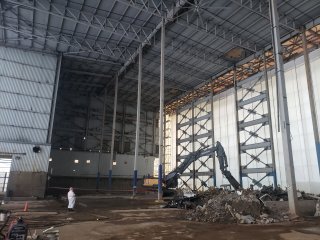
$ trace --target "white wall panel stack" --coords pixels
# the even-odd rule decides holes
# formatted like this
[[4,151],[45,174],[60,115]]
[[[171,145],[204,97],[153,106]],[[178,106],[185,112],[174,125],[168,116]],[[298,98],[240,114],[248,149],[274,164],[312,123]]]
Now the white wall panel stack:
[[[311,119],[311,113],[307,89],[307,84],[303,56],[285,64],[285,73],[290,122],[293,153],[297,185],[297,188],[307,192],[320,193],[320,185],[319,164],[317,160],[313,130]],[[229,163],[229,168],[235,178],[239,180],[239,163],[237,149],[237,136],[235,106],[235,98],[234,89],[231,89],[213,97],[214,137],[215,141],[220,141],[225,149]],[[278,184],[283,188],[287,187],[282,147],[281,134],[278,130],[276,84],[273,70],[269,74],[269,87],[270,95],[271,115],[273,127],[273,135],[275,156],[275,160]],[[316,50],[310,54],[312,77],[314,88],[314,94],[316,98],[316,112],[319,125],[320,113],[320,50]],[[217,187],[228,182],[220,172],[216,162]],[[250,183],[249,180],[243,182],[244,186],[248,187]],[[265,137],[269,136],[269,132],[265,132]],[[173,120],[176,116],[171,116]],[[175,147],[171,147],[173,152]],[[266,181],[262,183],[268,184]]]
[[[13,158],[12,171],[42,171],[46,172],[48,167],[48,160],[50,152],[50,145],[46,142],[47,138],[55,77],[57,57],[52,55],[48,55],[11,48],[0,47],[0,152],[15,155],[20,154],[19,158]],[[32,148],[36,145],[40,145],[42,151],[37,154],[33,153]]]
[[[232,173],[235,178],[239,180],[239,166],[237,154],[237,132],[236,127],[235,98],[233,89],[231,89],[222,93],[218,95],[214,96],[213,106],[214,128],[214,137],[215,141],[220,141],[225,150],[228,160],[229,169]],[[224,184],[228,184],[228,181],[221,173],[218,160],[216,162],[216,166],[217,186]]]

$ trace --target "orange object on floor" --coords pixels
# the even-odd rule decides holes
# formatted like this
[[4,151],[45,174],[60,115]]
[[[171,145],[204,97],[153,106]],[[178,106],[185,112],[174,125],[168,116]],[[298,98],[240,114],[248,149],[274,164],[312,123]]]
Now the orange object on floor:
[[26,200],[24,208],[24,212],[27,212],[28,210],[28,202]]

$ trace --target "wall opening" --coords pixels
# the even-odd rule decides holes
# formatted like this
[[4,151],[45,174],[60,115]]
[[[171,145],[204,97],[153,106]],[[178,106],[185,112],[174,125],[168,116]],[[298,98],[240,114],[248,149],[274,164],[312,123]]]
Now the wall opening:
[[0,154],[0,189],[1,193],[6,193],[7,189],[7,186],[9,178],[11,166],[12,160],[12,156],[1,156]]

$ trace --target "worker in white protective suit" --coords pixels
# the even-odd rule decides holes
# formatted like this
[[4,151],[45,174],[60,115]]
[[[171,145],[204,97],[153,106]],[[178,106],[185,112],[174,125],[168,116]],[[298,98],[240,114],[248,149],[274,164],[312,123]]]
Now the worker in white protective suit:
[[74,211],[74,208],[76,199],[75,194],[72,187],[70,187],[69,190],[68,195],[67,193],[68,199],[68,211]]

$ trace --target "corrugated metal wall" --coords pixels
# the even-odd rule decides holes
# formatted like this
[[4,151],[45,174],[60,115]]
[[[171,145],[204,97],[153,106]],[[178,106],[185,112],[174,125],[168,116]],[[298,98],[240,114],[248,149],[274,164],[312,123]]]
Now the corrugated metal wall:
[[[79,151],[88,150],[96,151],[100,150],[100,145],[101,131],[103,116],[103,100],[102,96],[82,96],[78,95],[68,96],[64,96],[64,92],[60,92],[57,99],[56,112],[53,131],[52,147],[56,149],[62,148],[67,149],[72,148]],[[135,142],[136,110],[135,103],[124,103],[118,102],[117,111],[115,138],[115,151],[122,154],[134,154]],[[139,154],[145,156],[154,155],[155,143],[153,135],[155,131],[155,113],[146,110],[142,108],[141,114],[139,150]],[[113,116],[113,98],[112,93],[107,97],[105,110],[106,110],[104,126],[103,147],[104,152],[110,151],[111,147],[111,139]]]
[[[320,184],[319,163],[317,162],[313,130],[311,122],[311,114],[307,90],[307,84],[303,57],[299,58],[286,64],[285,65],[285,73],[289,112],[292,142],[297,188],[309,192],[320,193]],[[231,89],[213,97],[214,139],[220,141],[224,147],[229,161],[229,168],[235,178],[239,180],[239,168],[237,148],[237,136],[235,106],[235,98],[234,89]],[[271,109],[271,114],[273,126],[273,134],[277,176],[278,184],[286,188],[285,166],[284,168],[283,153],[281,139],[281,133],[277,131],[278,124],[277,117],[277,113],[276,90],[274,72],[269,72],[269,85]],[[315,94],[317,101],[316,108],[318,123],[320,118],[320,50],[316,50],[310,54],[312,73]],[[221,172],[216,170],[217,182],[217,187],[228,182],[222,175]],[[250,183],[249,181],[243,181],[244,187],[248,187]],[[172,156],[175,156],[175,147],[173,144],[172,151]],[[173,124],[175,116],[171,116]],[[268,181],[262,183],[268,185]],[[216,162],[216,169],[219,168]],[[268,134],[266,131],[266,138]]]
[[[13,159],[12,167],[11,171],[47,171],[50,151],[50,145],[46,144],[49,123],[56,68],[57,57],[52,55],[47,55],[39,53],[10,48],[0,47],[0,144],[0,151],[11,154],[18,153],[19,157]],[[33,153],[32,149],[34,145],[41,145],[41,152],[37,154]]]

